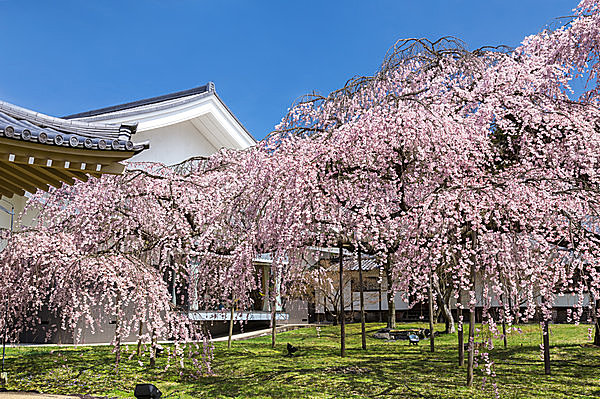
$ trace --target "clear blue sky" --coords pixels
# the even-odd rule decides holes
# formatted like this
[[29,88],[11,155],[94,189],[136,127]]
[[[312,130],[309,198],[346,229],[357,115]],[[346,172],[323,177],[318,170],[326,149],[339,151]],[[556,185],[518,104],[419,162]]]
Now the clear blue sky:
[[191,88],[213,81],[220,96],[253,135],[261,139],[278,123],[292,102],[298,97],[313,90],[323,93],[341,87],[351,76],[375,73],[387,49],[399,38],[414,37],[438,38],[445,35],[454,35],[464,40],[470,48],[497,44],[517,45],[525,35],[536,33],[559,16],[570,15],[578,0],[393,0],[287,1],[179,0],[97,1],[0,0],[0,99],[44,113],[60,116]]

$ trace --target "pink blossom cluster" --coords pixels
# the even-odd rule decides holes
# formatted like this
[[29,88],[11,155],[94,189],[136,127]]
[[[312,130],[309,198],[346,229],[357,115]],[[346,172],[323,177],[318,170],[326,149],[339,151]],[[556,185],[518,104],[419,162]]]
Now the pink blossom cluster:
[[[341,245],[390,260],[391,287],[416,301],[425,300],[431,280],[449,279],[454,299],[466,310],[482,305],[488,328],[498,332],[491,308],[502,307],[508,324],[542,315],[548,321],[555,298],[568,294],[578,297],[574,319],[581,317],[584,306],[594,307],[600,299],[600,230],[597,205],[600,201],[600,94],[599,89],[600,1],[583,0],[568,25],[529,37],[515,50],[489,49],[466,51],[455,39],[399,41],[376,76],[354,80],[328,97],[312,97],[292,108],[274,133],[258,146],[242,151],[224,150],[204,161],[188,163],[185,169],[155,165],[132,165],[126,174],[77,184],[32,198],[31,207],[41,212],[36,224],[12,236],[2,256],[2,306],[8,316],[1,320],[16,332],[28,327],[44,308],[60,315],[62,327],[76,328],[82,320],[91,326],[99,321],[93,310],[99,303],[119,317],[118,334],[125,337],[142,321],[156,334],[190,340],[198,334],[180,313],[170,311],[169,281],[186,290],[200,308],[232,307],[245,308],[252,304],[252,292],[262,287],[253,262],[258,254],[272,253],[271,284],[283,296],[306,294],[314,284],[333,283],[329,274],[305,261],[313,248]],[[578,78],[588,81],[585,91],[575,99],[569,85]]]

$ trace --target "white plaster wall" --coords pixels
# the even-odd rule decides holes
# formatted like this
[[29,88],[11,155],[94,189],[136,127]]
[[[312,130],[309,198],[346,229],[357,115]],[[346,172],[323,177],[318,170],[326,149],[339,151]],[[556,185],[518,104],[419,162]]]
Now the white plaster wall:
[[134,140],[138,142],[150,140],[150,148],[133,157],[131,161],[135,162],[144,161],[159,162],[169,165],[179,163],[195,156],[208,156],[219,150],[213,144],[206,139],[190,121],[185,121],[178,124],[136,133]]
[[[366,311],[379,311],[379,292],[364,292],[365,308]],[[353,304],[350,303],[350,289],[346,288],[344,291],[344,302],[346,311],[350,311],[353,307],[355,311],[360,309],[360,295],[357,291],[352,293]],[[395,298],[396,311],[405,310],[409,309],[408,303],[402,300],[402,296],[401,293],[396,293]],[[315,308],[316,313],[324,313],[323,301],[324,301],[322,294],[317,294]],[[382,290],[381,303],[381,309],[387,311],[388,307],[387,300],[387,293]],[[327,303],[328,309],[331,311],[334,307],[328,299]]]
[[[0,205],[1,205],[9,211],[11,210],[11,204],[14,205],[14,210],[15,214],[14,219],[14,229],[17,230],[19,225],[18,218],[24,209],[25,205],[27,201],[27,198],[23,196],[16,196],[16,195],[11,198],[9,198],[2,196],[0,201]],[[10,225],[11,215],[0,209],[0,228],[10,229]],[[31,216],[22,221],[27,225],[31,224]],[[2,249],[5,247],[2,245]]]

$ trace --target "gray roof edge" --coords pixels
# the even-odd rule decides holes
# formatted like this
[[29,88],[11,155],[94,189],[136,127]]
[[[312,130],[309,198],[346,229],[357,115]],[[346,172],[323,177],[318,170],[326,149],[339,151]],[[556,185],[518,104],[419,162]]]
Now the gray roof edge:
[[244,131],[249,137],[254,144],[258,143],[258,141],[254,137],[246,128],[230,109],[223,101],[220,97],[215,91],[214,93],[216,97],[223,106],[233,118],[241,127]]
[[164,95],[134,101],[116,105],[83,112],[62,117],[65,119],[72,119],[87,118],[116,112],[153,104],[204,93],[215,93],[214,82],[208,82],[207,84],[197,87]]
[[[214,94],[211,92],[203,92],[205,93],[196,94],[185,97],[174,99],[177,102],[171,102],[172,100],[168,100],[169,102],[148,104],[133,108],[129,108],[98,115],[86,117],[80,117],[71,120],[78,120],[96,123],[117,118],[120,119],[134,119],[142,114],[170,109],[171,108],[188,104],[197,100]],[[140,111],[140,107],[146,107],[150,106]]]

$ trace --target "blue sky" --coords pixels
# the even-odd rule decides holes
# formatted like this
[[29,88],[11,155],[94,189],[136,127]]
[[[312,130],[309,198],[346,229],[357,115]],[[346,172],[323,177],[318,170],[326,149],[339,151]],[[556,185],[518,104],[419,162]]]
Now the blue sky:
[[314,91],[325,93],[340,87],[352,76],[375,73],[387,50],[398,38],[423,37],[435,39],[447,35],[457,36],[466,42],[469,48],[502,44],[515,46],[527,35],[536,33],[559,16],[569,15],[578,2],[569,0],[412,0],[314,1],[154,0],[48,1],[0,0],[1,31],[0,99],[44,113],[60,116],[191,88],[213,81],[220,96],[253,135],[261,139],[277,124],[293,101],[301,95]]

